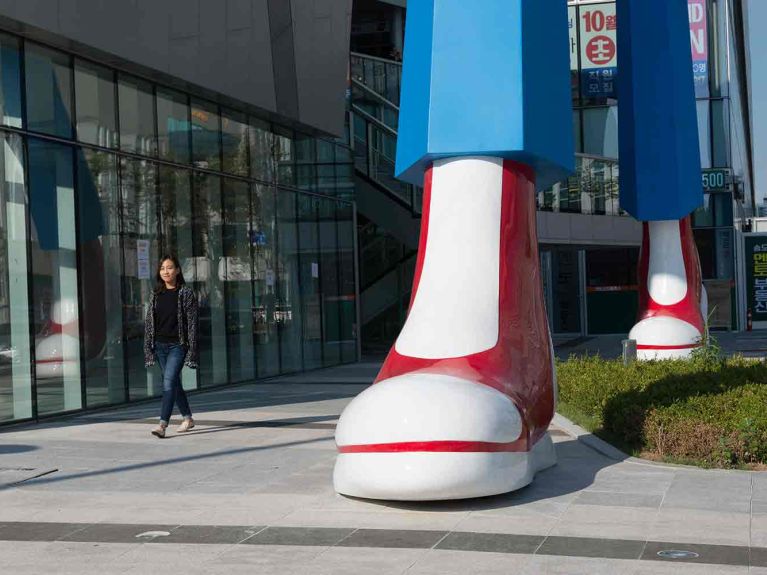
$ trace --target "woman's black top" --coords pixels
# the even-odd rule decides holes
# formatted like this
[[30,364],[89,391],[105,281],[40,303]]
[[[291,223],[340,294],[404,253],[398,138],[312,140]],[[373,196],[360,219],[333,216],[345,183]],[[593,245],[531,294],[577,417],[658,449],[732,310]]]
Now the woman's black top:
[[156,341],[164,343],[179,343],[178,308],[178,289],[169,290],[165,289],[157,295],[155,306],[155,334]]

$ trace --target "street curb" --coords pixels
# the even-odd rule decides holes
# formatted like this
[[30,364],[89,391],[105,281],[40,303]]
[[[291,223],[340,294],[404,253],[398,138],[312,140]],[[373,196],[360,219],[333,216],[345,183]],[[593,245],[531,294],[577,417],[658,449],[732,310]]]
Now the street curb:
[[645,463],[652,463],[647,461],[630,456],[617,448],[584,429],[560,414],[556,412],[551,423],[560,428],[571,436],[592,449],[609,458],[618,461],[623,461],[630,460]]

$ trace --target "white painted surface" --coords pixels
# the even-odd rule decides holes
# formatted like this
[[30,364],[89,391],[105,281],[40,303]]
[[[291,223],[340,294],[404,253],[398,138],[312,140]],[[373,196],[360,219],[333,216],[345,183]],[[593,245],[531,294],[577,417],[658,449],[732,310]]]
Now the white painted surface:
[[512,442],[519,438],[522,430],[521,418],[515,405],[508,396],[489,386],[446,375],[411,373],[383,381],[370,387],[354,398],[341,415],[336,430],[336,444],[341,445],[352,445],[420,441],[450,441]]
[[413,306],[395,345],[396,352],[406,356],[431,359],[458,357],[480,352],[494,347],[498,339],[499,307],[499,267],[503,162],[500,158],[468,157],[434,162],[428,231],[423,268]]
[[687,292],[687,285],[679,225],[679,220],[648,221],[650,250],[649,259],[648,290],[653,300],[662,305],[674,305],[683,299]]
[[435,453],[425,452],[403,453],[361,453],[339,454],[334,471],[334,487],[338,493],[362,498],[409,501],[446,500],[489,496],[519,489],[529,484],[537,471],[550,467],[556,463],[556,454],[550,437],[547,433],[528,453]]
[[[629,339],[635,339],[638,345],[658,345],[662,346],[677,345],[690,345],[700,342],[702,336],[695,326],[683,320],[666,316],[657,316],[642,320],[633,327],[629,334]],[[688,348],[675,350],[637,350],[637,358],[642,360],[680,358],[688,357],[693,350]]]

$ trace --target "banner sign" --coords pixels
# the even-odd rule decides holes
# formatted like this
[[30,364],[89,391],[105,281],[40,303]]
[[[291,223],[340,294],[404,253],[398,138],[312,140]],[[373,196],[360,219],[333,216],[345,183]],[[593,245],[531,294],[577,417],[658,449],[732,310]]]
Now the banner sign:
[[747,298],[746,307],[752,314],[752,321],[767,321],[767,235],[744,235],[745,248],[744,252],[745,258]]
[[708,42],[707,27],[706,0],[688,0],[688,13],[689,19],[695,90],[696,97],[708,97],[709,93],[708,86]]
[[581,92],[583,98],[617,98],[617,90],[616,80],[617,72],[617,23],[615,3],[607,4],[581,5],[579,11],[580,51],[581,67]]
[[[605,4],[584,4],[579,6],[577,15],[578,29],[580,36],[581,94],[584,99],[595,98],[617,98],[617,22],[614,2]],[[696,98],[709,97],[708,82],[708,42],[706,0],[688,0],[688,11],[695,91]],[[577,43],[575,26],[576,14],[574,6],[570,6],[568,15],[570,34],[571,56],[571,69],[575,70],[574,57],[574,47]]]

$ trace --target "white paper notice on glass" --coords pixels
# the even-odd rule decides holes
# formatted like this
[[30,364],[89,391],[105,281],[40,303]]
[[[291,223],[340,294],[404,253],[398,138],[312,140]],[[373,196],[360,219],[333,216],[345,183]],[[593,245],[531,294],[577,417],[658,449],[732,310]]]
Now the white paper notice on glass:
[[319,278],[319,266],[317,262],[312,262],[311,265],[311,274],[312,278]]
[[265,282],[267,287],[273,287],[275,284],[275,277],[274,270],[270,269],[267,269],[265,273]]
[[138,279],[150,279],[149,250],[149,240],[144,240],[138,239],[136,242],[137,263]]

